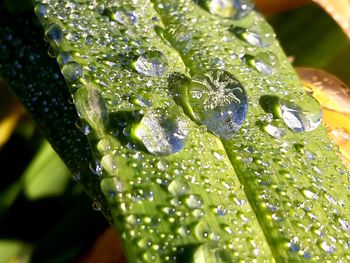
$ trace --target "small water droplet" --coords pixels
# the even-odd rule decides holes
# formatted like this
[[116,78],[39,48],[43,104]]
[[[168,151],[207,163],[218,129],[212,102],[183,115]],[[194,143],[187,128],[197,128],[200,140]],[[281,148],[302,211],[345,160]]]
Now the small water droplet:
[[121,193],[123,190],[123,186],[122,184],[117,177],[106,177],[102,179],[101,184],[101,189],[104,194],[108,197],[114,197],[117,193]]
[[271,52],[259,52],[255,57],[253,56],[247,55],[243,57],[244,60],[258,71],[263,74],[267,75],[271,75],[274,74],[277,67],[278,61],[276,55]]
[[201,207],[203,203],[203,201],[201,197],[197,195],[189,195],[186,199],[186,201],[185,201],[187,205],[190,209],[197,209]]
[[167,67],[167,61],[166,57],[162,52],[153,50],[155,51],[149,51],[138,57],[132,64],[134,68],[137,72],[146,76],[162,76],[166,73]]
[[341,225],[344,231],[350,232],[350,223],[347,221],[340,218],[339,217],[338,221]]
[[286,129],[285,129],[281,127],[275,126],[271,124],[267,124],[264,128],[265,131],[270,135],[275,138],[279,138],[284,136],[286,133]]
[[103,169],[102,168],[99,160],[95,160],[94,162],[89,164],[89,167],[92,173],[96,175],[101,176],[103,172]]
[[254,2],[250,0],[195,0],[199,5],[212,14],[225,18],[235,19],[239,19],[244,17],[248,15],[253,10],[254,6]]
[[73,180],[77,182],[78,181],[81,179],[81,176],[79,172],[73,175]]
[[126,26],[129,24],[136,24],[138,20],[138,16],[136,13],[128,11],[123,8],[116,7],[113,7],[105,9],[103,13],[107,15],[112,20],[117,22],[122,25]]
[[238,38],[250,44],[251,45],[259,47],[264,47],[268,45],[264,43],[263,42],[262,37],[256,32],[249,30],[245,28],[239,27],[230,27],[230,32],[234,33]]
[[189,187],[185,180],[184,180],[181,178],[176,178],[169,184],[168,189],[171,194],[175,196],[182,196],[188,193]]
[[62,69],[62,73],[67,82],[71,82],[70,83],[77,81],[80,77],[81,78],[83,74],[83,70],[82,66],[78,63],[73,61],[69,61],[64,65]]
[[218,205],[218,206],[214,208],[214,212],[219,216],[225,216],[227,213],[227,209],[221,205]]
[[37,4],[35,7],[34,12],[35,10],[35,14],[39,17],[39,19],[47,16],[47,10],[48,6],[45,4]]
[[191,108],[193,117],[208,128],[213,133],[224,139],[229,139],[239,130],[245,120],[248,109],[248,101],[246,93],[240,82],[229,73],[222,70],[211,70],[206,72],[195,75],[192,79],[188,86],[188,98]]
[[97,211],[101,211],[101,205],[98,201],[94,201],[92,204],[92,206],[93,210]]
[[285,123],[289,128],[295,132],[311,131],[317,128],[321,122],[322,117],[322,113],[320,105],[317,100],[310,96],[306,95],[301,97],[296,98],[290,95],[283,98],[280,102],[280,106],[282,114],[282,118]]
[[303,195],[308,198],[311,199],[315,200],[319,198],[318,195],[310,190],[306,189],[302,190]]
[[57,44],[63,39],[63,32],[60,26],[55,24],[54,24],[45,32],[45,36],[47,40],[50,40]]
[[323,241],[320,245],[321,249],[322,249],[327,253],[331,253],[335,252],[335,246],[333,245],[328,245],[326,241]]
[[168,111],[161,109],[156,110],[150,110],[142,117],[141,122],[133,126],[132,130],[132,134],[135,140],[143,144],[144,146],[150,153],[158,155],[165,155],[178,152],[184,147],[189,132],[187,120],[179,112],[173,111]]

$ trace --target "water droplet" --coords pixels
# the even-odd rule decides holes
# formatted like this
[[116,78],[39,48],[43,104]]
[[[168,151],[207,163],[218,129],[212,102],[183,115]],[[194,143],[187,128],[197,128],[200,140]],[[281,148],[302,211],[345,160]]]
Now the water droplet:
[[58,25],[54,24],[46,31],[45,36],[47,40],[50,40],[57,44],[63,39],[63,33],[61,27]]
[[98,90],[90,86],[85,86],[75,91],[74,96],[75,105],[78,113],[93,129],[96,133],[102,132],[108,127],[109,119],[106,103],[104,98]]
[[98,201],[94,201],[92,204],[92,206],[93,210],[97,211],[101,211],[101,205]]
[[214,212],[219,216],[225,216],[227,213],[227,209],[221,205],[218,205],[218,206],[214,208]]
[[34,10],[36,15],[40,18],[46,17],[47,15],[47,5],[45,4],[38,4],[36,5]]
[[280,102],[280,106],[282,114],[282,118],[285,123],[289,128],[295,132],[311,131],[317,128],[321,122],[322,114],[320,105],[317,100],[310,96],[306,95],[301,97],[296,98],[290,95],[283,98]]
[[100,164],[100,161],[99,160],[95,160],[95,162],[89,164],[89,167],[92,173],[96,175],[101,176],[103,172],[103,170]]
[[177,111],[167,111],[163,109],[158,109],[156,110],[150,110],[142,117],[141,122],[133,126],[132,131],[135,140],[143,144],[144,146],[150,153],[158,155],[165,155],[178,152],[183,148],[189,132],[187,120]]
[[201,207],[203,203],[203,201],[201,197],[197,195],[189,195],[186,199],[186,201],[185,201],[187,205],[190,209],[197,209]]
[[149,51],[138,57],[136,61],[133,62],[133,66],[134,68],[137,72],[146,76],[162,76],[166,73],[167,67],[167,60],[165,56],[162,52],[158,51]]
[[246,93],[240,82],[229,73],[222,70],[211,70],[194,76],[188,86],[188,98],[193,117],[208,128],[213,133],[224,139],[229,139],[239,130],[245,120],[248,109],[248,101]]
[[350,232],[350,223],[347,221],[339,218],[338,221],[341,225],[344,231]]
[[110,19],[117,22],[122,25],[126,26],[129,24],[136,24],[138,20],[138,18],[137,14],[133,12],[127,11],[123,8],[116,7],[113,7],[105,9],[103,13],[109,16]]
[[230,32],[234,33],[238,38],[254,46],[261,47],[262,47],[266,46],[265,42],[264,44],[261,37],[257,32],[251,31],[245,28],[239,27],[230,27]]
[[81,78],[83,74],[83,70],[82,66],[78,63],[73,61],[69,61],[64,65],[62,69],[62,73],[67,82],[74,82]]
[[122,184],[117,177],[106,177],[102,179],[101,184],[101,189],[104,194],[108,197],[114,197],[117,193],[121,193],[123,190],[123,186]]
[[323,241],[320,245],[321,249],[322,249],[327,253],[331,253],[335,252],[335,246],[333,245],[328,245],[327,242]]
[[171,194],[175,196],[182,196],[188,193],[189,187],[185,180],[184,180],[181,178],[176,178],[169,184],[168,189]]
[[81,179],[81,176],[79,172],[73,175],[73,180],[77,182],[78,181]]
[[278,59],[277,59],[276,55],[271,52],[259,52],[255,57],[253,56],[247,55],[243,57],[246,62],[253,67],[258,71],[263,74],[267,75],[271,75],[274,74],[277,67],[278,62],[277,64]]
[[253,1],[249,0],[195,0],[199,5],[208,11],[212,14],[225,18],[235,19],[239,19],[244,17],[248,15],[253,9],[254,5]]
[[264,128],[265,131],[270,135],[275,138],[279,138],[284,136],[286,133],[286,129],[285,129],[281,127],[275,126],[271,124],[267,124]]
[[303,195],[308,198],[311,199],[315,200],[318,199],[318,195],[310,190],[306,189],[302,190]]

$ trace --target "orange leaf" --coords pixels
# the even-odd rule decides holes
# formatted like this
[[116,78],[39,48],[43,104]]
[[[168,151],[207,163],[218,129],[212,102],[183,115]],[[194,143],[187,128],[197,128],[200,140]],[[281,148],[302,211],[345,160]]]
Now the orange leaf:
[[323,119],[323,123],[332,139],[339,147],[341,153],[350,168],[350,90],[343,82],[333,75],[322,70],[309,68],[295,68],[303,82],[304,88],[314,96],[320,103],[322,107]]

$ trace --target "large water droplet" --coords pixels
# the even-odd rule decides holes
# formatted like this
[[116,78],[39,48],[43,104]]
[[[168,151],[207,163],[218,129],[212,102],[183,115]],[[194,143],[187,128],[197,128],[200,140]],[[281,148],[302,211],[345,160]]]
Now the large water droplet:
[[322,116],[321,108],[319,102],[312,97],[306,95],[301,97],[296,98],[292,96],[287,96],[283,98],[280,102],[280,106],[283,120],[288,127],[295,132],[311,131],[317,128],[321,122]]
[[62,69],[62,73],[67,82],[74,82],[81,78],[83,74],[83,70],[82,66],[78,63],[73,61],[69,61],[64,65]]
[[239,19],[247,15],[253,10],[254,6],[254,5],[253,1],[249,0],[196,0],[197,3],[212,14],[225,18],[235,19]]
[[134,60],[133,66],[134,68],[137,72],[146,76],[160,76],[164,75],[167,69],[167,60],[165,56],[162,52],[158,51],[148,51],[142,55],[137,58],[135,62]]
[[229,73],[222,70],[213,70],[195,75],[188,86],[188,98],[191,108],[193,116],[199,122],[204,125],[213,133],[224,139],[229,139],[239,130],[245,120],[248,109],[248,101],[246,93],[240,82]]
[[263,43],[263,41],[260,35],[256,32],[249,30],[245,28],[239,27],[230,27],[230,32],[234,33],[238,38],[254,46],[261,47],[267,46],[267,44],[265,43]]
[[135,140],[142,143],[147,150],[152,154],[163,155],[179,152],[184,146],[189,133],[187,120],[177,111],[167,111],[163,109],[156,110],[150,110],[142,117],[141,122],[132,128],[132,134]]

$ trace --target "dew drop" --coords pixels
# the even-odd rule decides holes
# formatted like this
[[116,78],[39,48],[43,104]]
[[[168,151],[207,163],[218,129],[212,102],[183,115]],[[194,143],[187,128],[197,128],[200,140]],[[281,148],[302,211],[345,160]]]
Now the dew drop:
[[165,155],[179,152],[184,146],[189,133],[187,120],[179,112],[173,111],[167,111],[163,109],[159,109],[155,110],[150,110],[142,117],[141,122],[133,126],[132,131],[132,135],[136,141],[140,142],[150,153],[157,155]]
[[318,199],[318,195],[310,190],[306,189],[302,190],[303,195],[308,198],[311,199],[315,200]]
[[36,15],[40,18],[46,17],[47,15],[47,5],[45,4],[38,4],[36,5],[34,10]]
[[62,69],[62,73],[67,82],[71,82],[70,83],[77,81],[80,77],[81,78],[83,74],[83,70],[82,66],[78,63],[73,61],[69,61],[64,65]]
[[47,40],[50,40],[56,43],[57,45],[63,38],[63,33],[61,27],[58,25],[54,24],[46,31],[45,36]]
[[259,52],[255,57],[248,55],[244,56],[244,60],[258,71],[263,74],[267,75],[271,75],[274,74],[278,64],[277,61],[278,61],[276,55],[271,52]]
[[94,201],[92,204],[92,206],[93,210],[97,211],[101,211],[101,205],[98,201]]
[[227,213],[227,209],[221,205],[218,205],[218,206],[214,208],[214,212],[219,216],[225,216]]
[[323,241],[320,245],[321,249],[322,249],[327,253],[331,253],[335,252],[335,246],[333,245],[328,245],[327,242]]
[[280,101],[280,105],[282,116],[282,118],[285,123],[292,131],[297,132],[311,131],[317,128],[321,122],[322,114],[320,105],[317,100],[310,96],[306,95],[300,98],[296,98],[290,95],[285,97]]
[[167,60],[165,56],[162,52],[158,51],[148,51],[142,55],[137,58],[136,61],[134,61],[132,65],[137,72],[146,76],[162,76],[166,73],[167,67]]
[[212,14],[219,16],[223,18],[238,19],[242,18],[246,16],[253,10],[254,6],[254,5],[253,1],[249,0],[196,0],[197,3],[206,10]]
[[193,117],[200,123],[206,126],[208,130],[224,139],[229,139],[239,130],[245,120],[248,109],[248,101],[246,93],[240,82],[229,73],[222,70],[211,70],[206,72],[195,75],[192,79],[188,86],[188,98]]
[[191,209],[197,209],[201,207],[203,203],[203,201],[201,197],[197,195],[189,195],[186,199],[185,201],[187,206]]
[[104,194],[108,197],[114,197],[117,193],[121,193],[123,190],[123,186],[122,184],[117,177],[106,177],[102,179],[101,184],[101,189]]
[[239,27],[230,27],[230,32],[234,33],[238,38],[250,44],[251,45],[259,47],[263,47],[266,46],[265,42],[264,44],[261,37],[257,32],[251,31],[245,28]]
[[286,133],[286,129],[285,129],[281,127],[275,126],[271,124],[267,124],[264,128],[265,131],[271,136],[275,138],[279,138],[284,136]]
[[181,178],[176,178],[169,184],[168,189],[171,194],[175,196],[182,196],[188,193],[189,187],[185,180],[184,180]]

